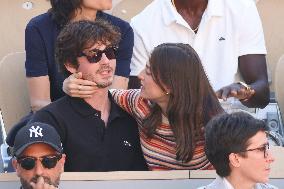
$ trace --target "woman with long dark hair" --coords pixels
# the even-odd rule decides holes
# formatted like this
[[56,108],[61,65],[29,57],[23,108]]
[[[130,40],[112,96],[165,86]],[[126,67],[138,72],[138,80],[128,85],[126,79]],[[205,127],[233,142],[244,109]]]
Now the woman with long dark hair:
[[[140,73],[139,77],[142,86],[140,90],[135,89],[129,90],[112,90],[111,92],[116,102],[137,120],[139,127],[141,146],[147,163],[150,170],[194,169],[210,169],[211,165],[206,157],[204,149],[204,127],[211,118],[220,113],[224,112],[206,76],[199,58],[197,54],[192,47],[186,44],[174,43],[166,43],[158,46],[154,49],[152,53],[145,69]],[[66,91],[70,91],[71,82],[67,80],[64,85]]]

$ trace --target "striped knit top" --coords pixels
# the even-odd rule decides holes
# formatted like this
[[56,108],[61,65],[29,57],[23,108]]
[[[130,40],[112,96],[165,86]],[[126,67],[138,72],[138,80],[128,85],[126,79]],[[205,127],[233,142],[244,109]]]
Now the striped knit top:
[[166,117],[163,117],[161,125],[157,127],[156,131],[151,138],[147,137],[142,125],[142,120],[149,114],[150,110],[150,102],[140,97],[140,90],[131,89],[133,90],[110,90],[113,96],[116,103],[126,111],[132,115],[137,121],[139,126],[139,132],[141,145],[144,156],[150,170],[183,170],[212,169],[212,166],[208,160],[205,154],[204,147],[205,143],[204,139],[196,142],[196,146],[194,150],[193,157],[189,162],[184,162],[176,160],[176,145],[174,136],[170,125]]

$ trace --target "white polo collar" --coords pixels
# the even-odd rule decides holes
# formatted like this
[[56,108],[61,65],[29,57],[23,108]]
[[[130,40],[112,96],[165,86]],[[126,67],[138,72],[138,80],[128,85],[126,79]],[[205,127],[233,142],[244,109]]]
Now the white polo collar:
[[[165,5],[164,7],[163,5],[162,13],[164,20],[165,25],[169,25],[173,22],[179,23],[186,26],[187,25],[188,25],[184,19],[182,17],[176,10],[173,5],[172,6],[171,0],[160,0],[161,5],[163,2]],[[224,14],[224,0],[208,0],[208,5],[205,11],[204,16],[205,16],[209,18],[215,16],[223,16]]]

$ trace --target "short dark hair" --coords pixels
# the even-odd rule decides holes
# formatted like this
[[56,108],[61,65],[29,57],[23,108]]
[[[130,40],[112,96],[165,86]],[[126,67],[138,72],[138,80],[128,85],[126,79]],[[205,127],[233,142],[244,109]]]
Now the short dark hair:
[[216,170],[217,174],[222,177],[230,176],[231,171],[229,164],[229,155],[232,153],[239,153],[247,149],[248,145],[248,140],[255,135],[258,131],[268,131],[268,127],[264,121],[255,118],[248,113],[240,112],[229,114],[223,114],[218,116],[214,118],[206,125],[205,134],[205,139],[206,143],[205,150],[207,157]]
[[82,0],[50,0],[51,5],[51,9],[49,11],[51,14],[54,21],[61,27],[68,23],[75,11],[75,10],[80,8]]
[[62,30],[57,38],[55,49],[55,58],[58,65],[60,69],[67,77],[71,73],[66,69],[65,65],[67,62],[75,68],[79,68],[78,67],[77,57],[79,57],[82,51],[93,46],[95,43],[99,43],[104,44],[110,46],[117,46],[120,40],[120,36],[119,29],[111,24],[104,20],[99,19],[95,21],[80,20],[82,21],[73,22],[66,25]]

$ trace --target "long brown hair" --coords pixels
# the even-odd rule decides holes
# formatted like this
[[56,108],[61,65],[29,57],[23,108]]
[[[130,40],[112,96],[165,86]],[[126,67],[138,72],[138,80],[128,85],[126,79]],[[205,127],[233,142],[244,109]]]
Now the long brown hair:
[[[166,113],[176,141],[176,150],[177,160],[181,160],[185,162],[191,161],[197,140],[205,138],[203,129],[207,122],[214,116],[224,111],[223,110],[207,78],[198,55],[190,45],[178,43],[164,43],[155,48],[152,53],[149,60],[151,73],[154,80],[162,89],[166,91],[164,87],[165,86],[170,90],[169,99]],[[150,114],[146,118],[143,123],[145,130],[149,138],[155,133],[157,126],[161,125],[162,117],[162,113],[161,109],[157,104],[153,104]]]

